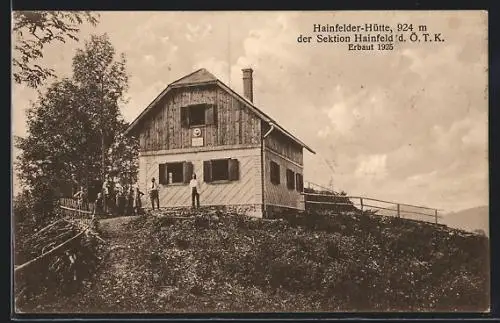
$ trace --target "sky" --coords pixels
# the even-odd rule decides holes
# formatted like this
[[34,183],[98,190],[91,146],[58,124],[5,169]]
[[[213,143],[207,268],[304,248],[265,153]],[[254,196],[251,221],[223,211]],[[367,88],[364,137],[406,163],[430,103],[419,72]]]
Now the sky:
[[[248,67],[254,69],[254,104],[317,152],[315,156],[304,150],[304,180],[345,191],[350,195],[359,195],[405,203],[430,206],[448,212],[488,204],[488,146],[487,15],[483,12],[307,12],[100,12],[100,23],[95,27],[84,25],[79,35],[80,42],[55,43],[47,47],[41,63],[54,68],[58,77],[70,77],[72,57],[90,35],[107,33],[117,52],[126,54],[129,79],[128,102],[120,108],[124,118],[131,122],[170,83],[202,67],[206,69],[238,92],[242,94],[242,69]],[[425,24],[431,33],[441,33],[446,42],[420,43],[397,43],[392,51],[348,51],[345,43],[297,43],[298,35],[312,35],[313,24],[337,24],[383,23],[394,27],[399,23]],[[36,97],[36,91],[13,83],[12,126],[14,136],[26,136],[25,111]],[[14,180],[14,190],[18,189],[18,181]]]

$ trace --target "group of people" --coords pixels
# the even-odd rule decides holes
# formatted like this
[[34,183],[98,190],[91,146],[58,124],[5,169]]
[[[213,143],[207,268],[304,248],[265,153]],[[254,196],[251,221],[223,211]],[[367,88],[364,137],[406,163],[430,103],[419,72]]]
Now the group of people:
[[[142,213],[142,203],[141,198],[144,194],[137,186],[127,185],[120,185],[108,177],[103,183],[101,192],[98,193],[94,203],[92,211],[93,217],[105,214],[113,214],[117,216],[123,216],[138,215]],[[195,174],[193,174],[189,185],[191,193],[192,207],[195,208],[200,207],[200,186]],[[150,197],[152,209],[159,209],[159,186],[153,177],[150,185],[147,189]],[[87,193],[83,186],[74,196],[77,200],[79,209],[82,210],[87,200]]]
[[[120,185],[112,181],[109,176],[103,183],[101,192],[98,193],[96,199],[94,200],[93,207],[91,211],[93,216],[101,216],[105,214],[112,214],[119,216],[139,215],[142,211],[142,204],[141,197],[145,194],[137,187],[134,188],[132,185]],[[83,186],[73,196],[77,199],[78,209],[81,210],[85,209],[85,206],[88,201],[88,195]]]

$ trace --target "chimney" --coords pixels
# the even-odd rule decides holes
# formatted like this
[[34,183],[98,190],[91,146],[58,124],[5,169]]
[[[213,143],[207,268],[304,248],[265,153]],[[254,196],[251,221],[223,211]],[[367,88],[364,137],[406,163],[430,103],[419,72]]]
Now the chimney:
[[244,97],[246,97],[249,101],[253,102],[253,79],[252,75],[253,71],[251,68],[244,68],[246,69],[242,69],[243,75],[243,89]]

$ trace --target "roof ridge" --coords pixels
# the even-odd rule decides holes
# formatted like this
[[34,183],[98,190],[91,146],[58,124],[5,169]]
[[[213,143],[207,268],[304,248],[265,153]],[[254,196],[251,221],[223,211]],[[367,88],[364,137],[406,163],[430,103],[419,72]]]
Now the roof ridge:
[[174,81],[169,83],[169,84],[166,86],[171,85],[180,81],[181,80],[193,75],[194,74],[203,70],[207,71],[206,70],[205,68],[199,68],[199,69],[192,72],[186,75],[185,75]]
[[175,85],[187,83],[199,83],[209,81],[215,81],[219,79],[205,68],[201,68],[175,81],[170,83],[169,85]]

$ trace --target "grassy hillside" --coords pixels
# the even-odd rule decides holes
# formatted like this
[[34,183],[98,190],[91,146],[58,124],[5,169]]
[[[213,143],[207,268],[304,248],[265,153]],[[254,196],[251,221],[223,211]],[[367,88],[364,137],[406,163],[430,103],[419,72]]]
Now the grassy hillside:
[[79,295],[62,300],[56,305],[38,307],[39,311],[119,312],[316,311],[486,311],[489,306],[488,238],[437,226],[392,218],[354,214],[322,216],[312,213],[306,218],[292,214],[285,220],[263,220],[219,214],[182,220],[169,218],[139,217],[124,225],[122,234],[115,233],[106,239],[121,239],[106,258],[103,268],[92,281],[87,282]]

